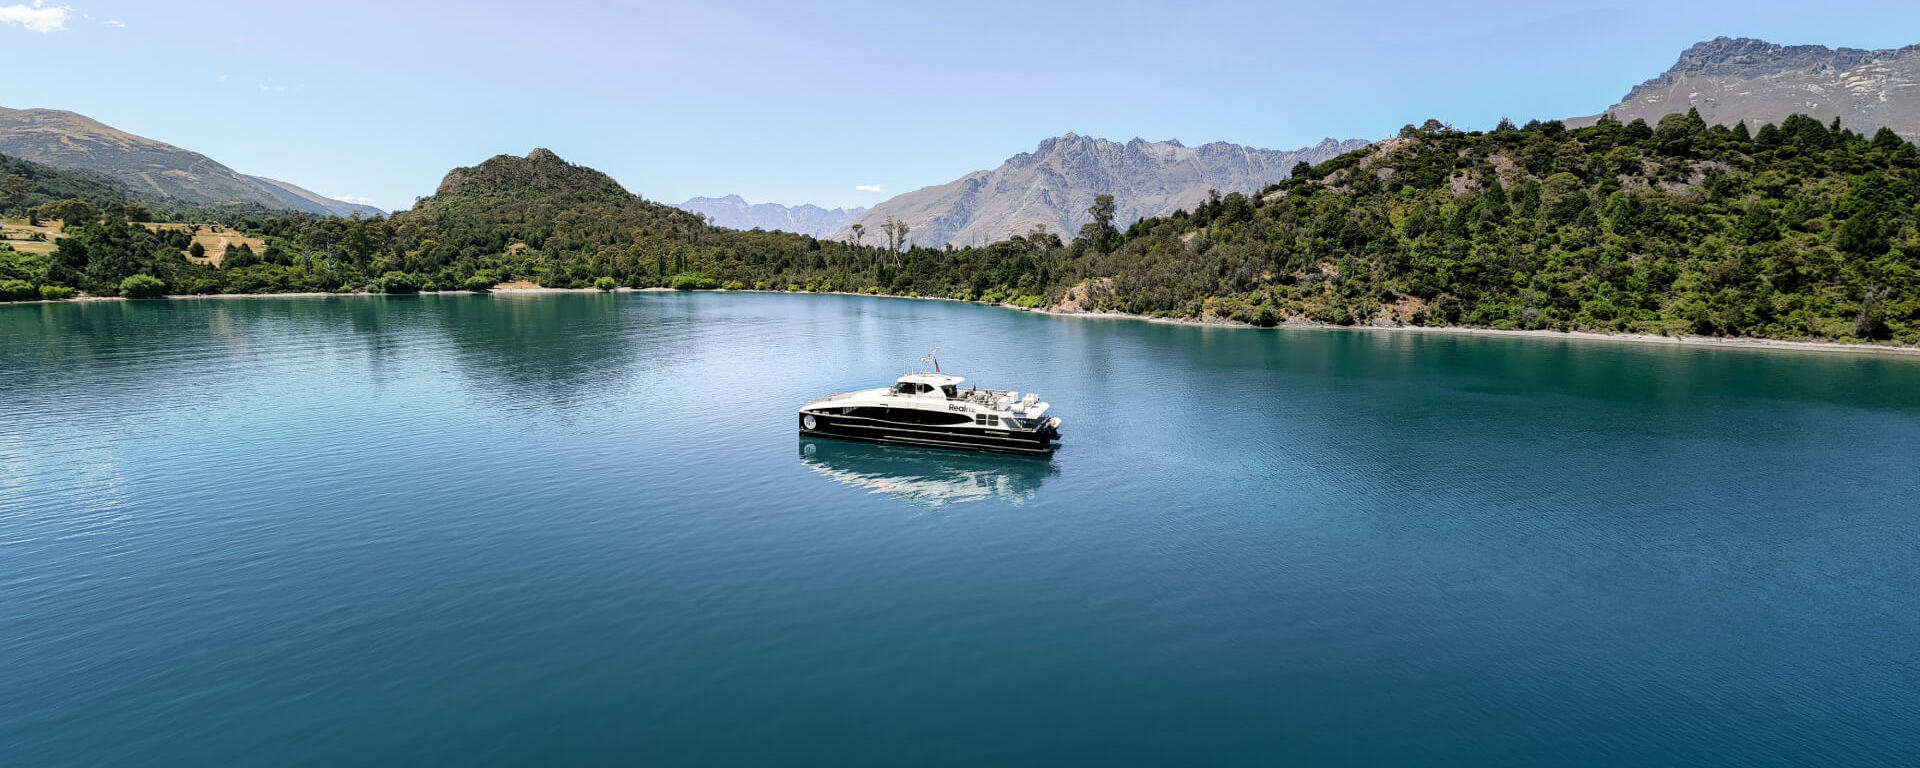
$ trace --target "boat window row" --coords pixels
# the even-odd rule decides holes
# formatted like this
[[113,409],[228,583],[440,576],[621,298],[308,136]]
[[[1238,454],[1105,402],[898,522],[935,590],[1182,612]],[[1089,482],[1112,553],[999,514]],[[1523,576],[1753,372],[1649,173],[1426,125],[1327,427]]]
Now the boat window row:
[[[915,395],[932,392],[936,387],[930,384],[911,382],[902,382],[895,385],[891,390],[893,394]],[[947,399],[954,399],[958,397],[957,385],[948,384],[937,387]]]
[[954,425],[967,423],[970,419],[967,414],[961,413],[910,408],[867,407],[840,408],[841,414],[855,417],[908,424],[931,425]]

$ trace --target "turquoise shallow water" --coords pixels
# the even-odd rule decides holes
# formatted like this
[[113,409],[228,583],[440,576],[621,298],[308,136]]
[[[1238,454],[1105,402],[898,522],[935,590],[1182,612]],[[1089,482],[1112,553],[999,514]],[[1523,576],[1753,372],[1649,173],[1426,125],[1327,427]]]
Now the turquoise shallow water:
[[[569,294],[177,301],[0,307],[0,762],[7,765],[730,764],[1900,765],[1920,762],[1920,360],[1525,339],[1196,328],[1039,316],[951,303],[784,295]],[[811,396],[885,382],[937,345],[949,372],[1045,395],[1065,421],[1063,448],[1050,459],[951,454],[797,438],[792,413]]]

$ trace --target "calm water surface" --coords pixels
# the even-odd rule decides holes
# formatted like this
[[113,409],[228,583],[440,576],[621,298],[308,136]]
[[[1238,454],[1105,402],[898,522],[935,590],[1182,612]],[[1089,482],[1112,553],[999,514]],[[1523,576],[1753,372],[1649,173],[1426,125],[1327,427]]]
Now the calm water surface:
[[[912,764],[1912,765],[1920,759],[1920,360],[1522,339],[1193,328],[1038,316],[943,302],[781,295],[571,294],[187,301],[0,307],[0,764],[21,765]],[[793,411],[811,396],[884,383],[936,345],[947,368],[983,383],[1040,391],[1064,420],[1065,446],[1051,459],[954,454],[796,438]]]

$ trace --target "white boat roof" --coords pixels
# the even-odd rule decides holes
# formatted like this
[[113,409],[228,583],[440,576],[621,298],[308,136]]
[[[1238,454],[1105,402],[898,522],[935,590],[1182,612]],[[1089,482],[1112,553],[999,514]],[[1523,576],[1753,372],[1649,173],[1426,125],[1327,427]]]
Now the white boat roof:
[[950,385],[956,385],[965,380],[963,377],[954,376],[936,373],[922,373],[904,375],[898,379],[898,383],[913,383],[928,384],[936,387]]

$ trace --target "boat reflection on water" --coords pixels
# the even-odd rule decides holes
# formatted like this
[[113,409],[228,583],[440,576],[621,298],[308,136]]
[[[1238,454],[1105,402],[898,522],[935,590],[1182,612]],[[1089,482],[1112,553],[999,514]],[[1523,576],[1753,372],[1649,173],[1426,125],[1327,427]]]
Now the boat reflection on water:
[[1019,504],[1031,499],[1045,480],[1059,473],[1051,458],[887,445],[822,438],[803,437],[799,441],[799,457],[810,469],[842,483],[867,488],[872,493],[883,493],[920,506],[937,507],[961,502],[997,499]]

